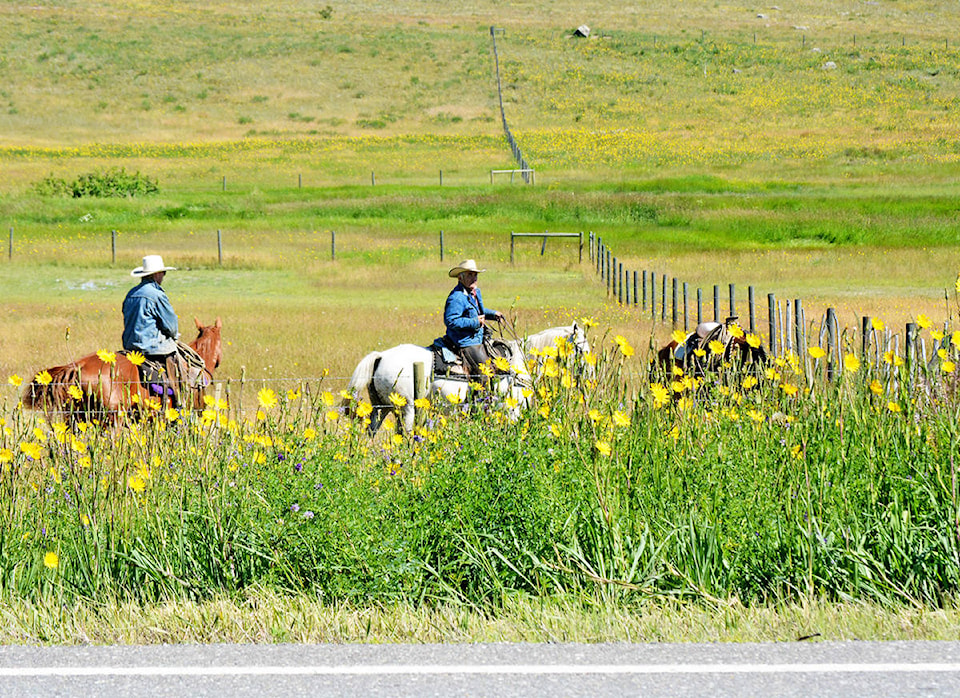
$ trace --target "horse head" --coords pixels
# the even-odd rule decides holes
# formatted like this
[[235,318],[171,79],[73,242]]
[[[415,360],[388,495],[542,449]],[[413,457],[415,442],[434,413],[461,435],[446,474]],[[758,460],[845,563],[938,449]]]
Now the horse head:
[[221,335],[222,323],[221,319],[218,315],[213,325],[205,326],[195,316],[194,320],[198,331],[197,337],[191,345],[203,359],[208,372],[212,373],[219,366],[222,359],[222,339]]

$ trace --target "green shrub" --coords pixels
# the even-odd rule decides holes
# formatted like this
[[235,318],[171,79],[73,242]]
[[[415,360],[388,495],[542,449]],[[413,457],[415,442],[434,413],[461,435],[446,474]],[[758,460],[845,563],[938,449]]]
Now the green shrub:
[[138,172],[129,174],[124,168],[114,168],[105,170],[82,174],[72,182],[50,175],[34,184],[34,190],[42,196],[117,198],[140,196],[156,193],[159,189],[157,182]]

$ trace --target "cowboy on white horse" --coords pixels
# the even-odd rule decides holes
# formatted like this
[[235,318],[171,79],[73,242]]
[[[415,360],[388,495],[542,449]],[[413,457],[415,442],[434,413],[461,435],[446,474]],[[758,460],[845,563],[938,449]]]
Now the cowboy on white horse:
[[445,338],[448,344],[463,360],[470,375],[479,375],[479,366],[490,360],[483,343],[486,320],[503,321],[503,315],[500,311],[485,309],[478,283],[478,274],[486,270],[478,268],[474,259],[466,259],[448,272],[449,277],[458,278],[458,284],[450,293],[447,298],[444,311],[444,320],[447,330]]

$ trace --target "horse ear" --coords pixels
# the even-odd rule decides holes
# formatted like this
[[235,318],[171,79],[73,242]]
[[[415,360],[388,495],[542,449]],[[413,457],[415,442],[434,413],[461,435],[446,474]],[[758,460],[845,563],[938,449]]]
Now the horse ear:
[[196,316],[195,315],[194,319],[196,327],[199,330],[203,329],[203,325],[202,324]]
[[215,321],[214,327],[218,329],[222,328],[222,322],[220,316],[217,316],[216,320]]

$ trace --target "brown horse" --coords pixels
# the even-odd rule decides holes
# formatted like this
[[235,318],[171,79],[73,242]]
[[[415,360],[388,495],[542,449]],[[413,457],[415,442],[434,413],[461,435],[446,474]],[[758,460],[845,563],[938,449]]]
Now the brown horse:
[[[74,419],[84,419],[96,416],[115,422],[127,410],[142,410],[150,400],[164,408],[169,404],[163,397],[151,394],[149,386],[141,381],[138,367],[122,354],[116,354],[113,363],[107,363],[95,352],[68,364],[45,369],[51,380],[38,379],[45,371],[38,373],[24,391],[22,401],[25,408],[67,413]],[[195,318],[198,336],[190,345],[203,359],[204,366],[198,381],[191,381],[191,400],[183,398],[181,407],[191,404],[195,410],[203,406],[203,389],[212,382],[212,375],[222,359],[221,320],[219,316],[213,325],[204,326]]]
[[[744,336],[734,336],[728,329],[734,318],[730,318],[726,324],[704,322],[681,343],[673,340],[657,352],[656,362],[651,368],[651,375],[660,372],[670,375],[674,366],[681,366],[687,375],[701,377],[708,373],[717,372],[726,364],[734,366],[736,370],[745,371],[760,369],[767,361],[767,355],[762,345],[753,347]],[[714,351],[718,343],[723,347],[722,351]]]

